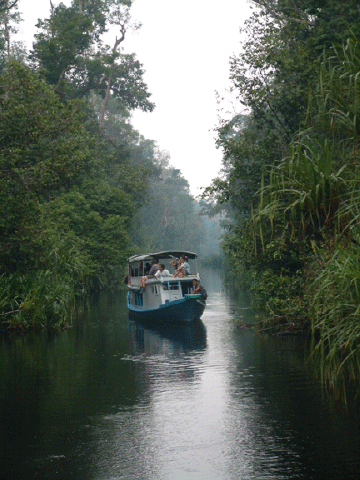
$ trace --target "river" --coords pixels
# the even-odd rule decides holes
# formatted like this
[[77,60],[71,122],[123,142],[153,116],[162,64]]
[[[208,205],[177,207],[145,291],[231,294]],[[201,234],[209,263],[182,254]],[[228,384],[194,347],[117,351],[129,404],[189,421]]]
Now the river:
[[245,294],[226,285],[220,275],[209,271],[203,277],[209,296],[202,320],[190,327],[152,329],[128,320],[125,293],[104,296],[93,302],[90,313],[69,330],[0,337],[0,479],[115,480],[344,480],[360,478],[360,417],[358,409],[351,405],[346,408],[323,391],[318,381],[313,378],[311,367],[304,364],[304,339],[295,337],[286,338],[260,335],[249,329],[243,329],[234,321],[254,322]]

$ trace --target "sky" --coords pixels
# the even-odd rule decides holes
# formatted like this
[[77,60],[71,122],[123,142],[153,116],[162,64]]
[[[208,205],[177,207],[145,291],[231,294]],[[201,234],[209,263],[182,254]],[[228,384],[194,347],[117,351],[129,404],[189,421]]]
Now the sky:
[[[215,146],[215,129],[218,124],[219,105],[216,100],[216,91],[223,95],[230,85],[229,76],[229,57],[240,52],[241,46],[239,29],[250,14],[249,0],[223,0],[219,2],[204,0],[183,0],[179,2],[168,0],[135,0],[132,9],[132,18],[142,24],[141,29],[133,33],[128,33],[123,44],[127,53],[135,52],[145,71],[144,78],[156,107],[153,112],[147,113],[136,111],[133,115],[132,125],[146,138],[155,140],[160,149],[169,152],[171,165],[181,170],[182,175],[189,181],[191,193],[195,196],[201,194],[201,188],[209,185],[218,174],[221,168],[221,153]],[[48,18],[50,0],[20,0],[19,9],[23,14],[24,21],[20,32],[21,36],[29,41],[35,31],[36,18]],[[114,43],[116,32],[113,38],[109,37],[109,44]],[[64,4],[69,4],[71,0],[64,0]],[[53,0],[55,5],[61,2]]]

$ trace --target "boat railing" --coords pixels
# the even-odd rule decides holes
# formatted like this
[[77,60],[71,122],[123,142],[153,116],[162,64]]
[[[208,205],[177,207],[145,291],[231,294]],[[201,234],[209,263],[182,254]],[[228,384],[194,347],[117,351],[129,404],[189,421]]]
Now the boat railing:
[[[200,276],[199,273],[191,274],[184,277],[174,277],[173,274],[169,276],[157,278],[154,276],[148,276],[146,283],[146,285],[152,285],[158,283],[164,284],[170,281],[178,281],[182,284],[186,283],[185,284],[194,279],[200,280]],[[132,289],[140,288],[140,284],[142,276],[131,276],[129,280],[128,287]]]

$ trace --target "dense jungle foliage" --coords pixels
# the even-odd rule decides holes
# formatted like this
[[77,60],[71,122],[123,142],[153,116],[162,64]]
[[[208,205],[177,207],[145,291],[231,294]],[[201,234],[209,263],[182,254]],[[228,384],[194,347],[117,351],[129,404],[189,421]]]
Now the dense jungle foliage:
[[242,32],[246,37],[241,53],[230,60],[231,87],[242,107],[235,117],[223,120],[218,129],[218,146],[223,150],[223,166],[221,174],[206,191],[205,195],[216,200],[217,208],[222,207],[228,218],[228,230],[224,246],[234,273],[253,292],[254,304],[266,314],[261,317],[263,330],[286,332],[312,332],[312,354],[320,360],[322,378],[331,386],[349,380],[358,381],[360,370],[360,263],[359,171],[360,39],[360,6],[357,0],[342,2],[338,0],[253,0],[254,9]]
[[[130,28],[138,27],[131,21],[131,0],[74,0],[68,8],[61,4],[53,7],[48,18],[39,20],[32,50],[28,53],[24,46],[11,40],[20,16],[17,10],[17,1],[0,0],[0,163],[0,321],[2,326],[21,327],[38,327],[69,324],[80,306],[84,306],[91,291],[119,286],[123,278],[127,256],[144,249],[184,248],[184,244],[174,245],[173,237],[187,238],[186,249],[199,251],[206,221],[196,213],[198,208],[180,171],[171,167],[167,152],[161,152],[154,141],[146,139],[131,126],[131,112],[135,109],[150,111],[155,108],[143,78],[143,67],[134,54],[123,53],[120,49]],[[114,44],[110,46],[103,42],[103,34],[108,31],[110,24],[115,31]]]

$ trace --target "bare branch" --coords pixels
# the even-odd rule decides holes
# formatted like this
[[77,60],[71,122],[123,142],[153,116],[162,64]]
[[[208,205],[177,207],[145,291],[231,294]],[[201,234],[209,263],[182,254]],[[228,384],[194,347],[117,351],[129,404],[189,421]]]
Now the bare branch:
[[116,39],[113,49],[113,53],[115,53],[120,44],[124,41],[125,37],[126,29],[125,24],[123,24],[120,26],[120,30],[121,36],[118,40],[117,36]]
[[23,311],[22,310],[20,307],[19,309],[11,311],[5,313],[1,313],[0,316],[4,316],[19,312]]
[[55,94],[58,91],[61,81],[63,78],[69,65],[67,65],[62,71],[59,76],[58,82],[55,87],[53,91],[54,91]]

